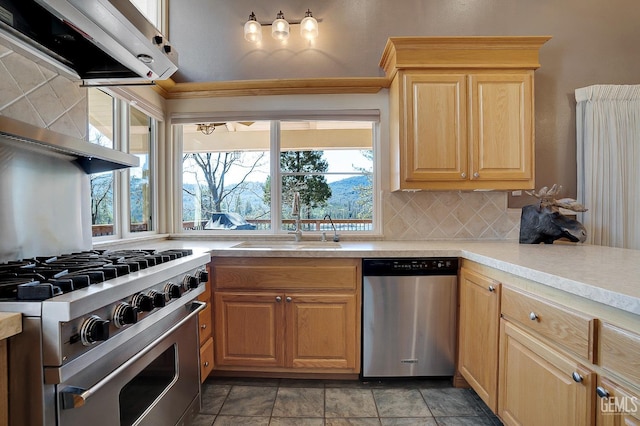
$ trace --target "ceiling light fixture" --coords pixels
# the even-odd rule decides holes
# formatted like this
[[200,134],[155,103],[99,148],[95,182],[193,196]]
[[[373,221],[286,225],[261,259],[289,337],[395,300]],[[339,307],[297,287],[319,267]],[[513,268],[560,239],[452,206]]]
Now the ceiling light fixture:
[[215,124],[210,123],[212,124],[196,124],[196,130],[199,131],[205,135],[209,135],[213,133],[215,130]]
[[262,26],[271,26],[272,37],[278,41],[285,42],[290,37],[290,25],[300,25],[300,33],[303,38],[312,41],[318,37],[318,23],[320,20],[314,18],[310,9],[306,9],[305,16],[301,21],[287,21],[281,9],[277,14],[276,19],[270,23],[262,23],[258,22],[253,11],[251,13],[248,20],[244,25],[244,39],[253,43],[259,43],[262,39]]

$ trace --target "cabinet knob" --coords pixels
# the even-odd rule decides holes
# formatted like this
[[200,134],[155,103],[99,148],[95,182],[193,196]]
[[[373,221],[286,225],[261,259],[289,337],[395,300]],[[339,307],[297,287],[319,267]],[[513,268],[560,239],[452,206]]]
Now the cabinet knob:
[[494,292],[495,291],[495,287],[493,285],[489,285],[488,289],[490,292]]
[[481,175],[477,172],[476,171],[473,175],[474,178],[479,178],[480,176]]
[[283,299],[279,296],[276,296],[275,300],[277,301],[275,302],[281,302],[282,300]]
[[464,180],[467,176],[467,174],[463,172],[462,174],[461,172],[461,176]]
[[200,329],[206,329],[207,324],[206,326],[206,324],[202,324],[200,327],[202,328]]
[[291,302],[292,300],[292,298],[290,297],[286,297],[286,302]]
[[536,313],[534,312],[530,312],[529,316],[530,320],[534,321],[538,320],[538,317]]
[[572,375],[573,380],[577,383],[581,383],[583,381],[583,377],[577,372],[573,372]]
[[209,362],[207,361],[205,361],[204,364],[205,367],[208,367],[209,366]]
[[601,386],[597,386],[599,387],[596,387],[596,394],[601,398],[608,398],[610,395],[608,391],[602,387]]

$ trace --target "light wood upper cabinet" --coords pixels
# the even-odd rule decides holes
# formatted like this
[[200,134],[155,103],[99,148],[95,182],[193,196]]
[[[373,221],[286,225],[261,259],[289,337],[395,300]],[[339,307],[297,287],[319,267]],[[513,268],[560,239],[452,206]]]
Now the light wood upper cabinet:
[[475,74],[469,75],[470,99],[469,137],[470,153],[469,179],[487,183],[490,187],[493,182],[509,182],[510,188],[533,188],[534,169],[533,86],[533,71],[520,71],[522,72]]
[[550,37],[401,37],[389,39],[380,64],[390,79],[390,126],[391,190],[431,189],[436,190],[511,189],[530,189],[534,187],[534,69],[538,68],[538,49]]
[[460,302],[459,325],[459,343],[458,370],[492,411],[497,412],[498,386],[499,322],[500,316],[500,296],[501,284],[496,281],[463,267],[460,273],[460,285],[459,298]]
[[400,114],[406,117],[405,125],[400,128],[402,153],[399,157],[400,165],[405,180],[413,182],[459,180],[466,174],[468,166],[467,125],[467,77],[461,74],[429,74],[419,71],[409,71],[402,74],[403,86],[402,90],[406,98],[400,106]]

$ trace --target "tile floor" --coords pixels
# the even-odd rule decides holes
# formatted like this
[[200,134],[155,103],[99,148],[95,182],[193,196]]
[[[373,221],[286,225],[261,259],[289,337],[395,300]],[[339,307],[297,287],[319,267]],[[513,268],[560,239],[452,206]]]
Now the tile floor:
[[451,387],[450,380],[412,380],[373,382],[317,380],[208,378],[202,388],[202,409],[192,426],[231,425],[235,426],[246,425],[310,426],[375,425],[381,426],[394,425],[448,425],[501,425],[499,419],[493,415],[480,398],[471,389],[459,389]]

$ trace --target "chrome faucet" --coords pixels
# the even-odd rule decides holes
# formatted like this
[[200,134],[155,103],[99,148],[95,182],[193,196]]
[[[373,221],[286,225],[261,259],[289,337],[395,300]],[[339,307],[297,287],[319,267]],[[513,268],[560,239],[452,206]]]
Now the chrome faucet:
[[[331,225],[333,229],[334,233],[333,241],[335,242],[339,242],[340,240],[339,234],[337,234],[337,231],[330,215],[328,214],[326,214],[323,219],[324,220],[326,220],[328,218]],[[323,232],[323,241],[326,239]]]
[[299,192],[295,192],[293,195],[292,212],[292,216],[295,220],[295,231],[289,231],[288,234],[293,234],[296,242],[300,242],[302,238],[302,233],[300,221],[300,196]]

